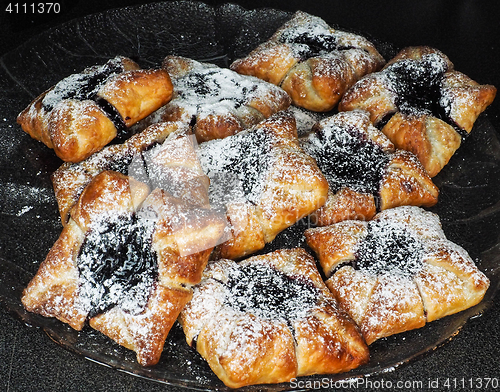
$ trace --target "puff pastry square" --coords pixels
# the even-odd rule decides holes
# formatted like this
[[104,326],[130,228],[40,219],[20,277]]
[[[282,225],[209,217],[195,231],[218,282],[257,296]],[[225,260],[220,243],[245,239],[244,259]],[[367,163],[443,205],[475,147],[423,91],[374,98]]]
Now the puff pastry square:
[[252,75],[282,87],[291,97],[294,104],[313,111],[324,112],[333,109],[347,89],[363,76],[380,69],[386,62],[372,43],[362,36],[332,28],[322,19],[298,10],[293,17],[274,33],[272,37],[243,58],[235,60],[230,67],[241,74]]
[[314,259],[303,249],[295,248],[252,257],[238,263],[225,259],[210,263],[204,273],[201,283],[196,286],[192,299],[182,311],[179,320],[184,330],[188,344],[196,348],[218,377],[229,387],[235,388],[256,384],[288,382],[297,376],[348,371],[368,361],[369,355],[367,347],[354,323],[338,307],[336,302],[324,283],[316,267]]
[[225,211],[232,231],[230,238],[216,248],[217,257],[236,259],[261,249],[275,238],[277,234],[325,204],[328,191],[328,184],[313,158],[303,152],[299,145],[295,119],[290,112],[279,112],[250,129],[224,139],[214,140],[200,144],[198,152],[202,168],[210,179],[209,198],[213,208]]
[[208,177],[203,173],[196,153],[197,143],[191,134],[189,127],[179,122],[165,122],[150,126],[140,133],[133,136],[121,144],[114,144],[106,147],[79,163],[64,163],[52,174],[51,178],[63,225],[68,221],[69,211],[76,202],[83,190],[95,176],[106,170],[113,170],[133,177],[137,180],[147,183],[153,189],[159,187],[188,203],[208,208]]
[[86,158],[109,143],[118,136],[126,133],[126,129],[167,103],[171,99],[173,87],[168,73],[161,69],[140,69],[139,65],[127,58],[119,56],[102,65],[90,67],[81,72],[70,75],[38,96],[19,115],[17,120],[24,131],[37,140],[41,141],[55,152],[63,161],[78,162]]
[[428,322],[462,311],[479,303],[482,299],[491,282],[477,267],[467,252],[461,247],[446,238],[437,215],[414,206],[403,206],[381,212],[370,222],[346,221],[325,227],[308,229],[305,233],[308,244],[316,253],[328,279],[326,283],[343,308],[359,326],[367,343],[371,344],[377,339],[424,326]]
[[462,140],[470,133],[477,118],[493,101],[496,95],[496,88],[491,85],[481,85],[464,74],[454,69],[454,65],[445,54],[433,48],[425,46],[405,48],[386,64],[383,70],[367,75],[356,83],[344,96],[339,104],[339,110],[344,111],[359,109],[369,110],[372,122],[383,131],[397,147],[413,152],[419,159],[431,177],[437,175],[450,159],[461,144]]
[[191,125],[199,142],[226,137],[247,129],[277,112],[288,108],[291,102],[289,96],[281,89],[271,84],[254,77],[239,74],[227,68],[221,68],[213,64],[199,62],[185,57],[173,56],[167,56],[163,62],[163,67],[170,75],[174,88],[174,93],[171,101],[144,121],[144,125],[164,121],[182,121]]
[[159,361],[167,335],[183,307],[192,296],[192,286],[198,283],[213,248],[224,231],[225,223],[224,217],[209,209],[190,206],[160,189],[151,192],[147,185],[117,172],[105,171],[96,176],[87,186],[71,211],[70,219],[37,272],[23,293],[22,302],[27,310],[48,317],[54,317],[81,331],[87,321],[95,329],[100,331],[121,345],[136,352],[138,363],[145,366],[154,365]]
[[317,161],[319,167],[323,172],[329,183],[329,194],[324,206],[311,215],[311,220],[317,225],[323,226],[350,219],[369,220],[379,211],[403,205],[412,205],[430,207],[438,202],[438,189],[415,156],[407,151],[395,149],[387,137],[372,125],[367,111],[356,110],[348,112],[343,112],[324,119],[314,125],[311,132],[300,139],[302,148]]

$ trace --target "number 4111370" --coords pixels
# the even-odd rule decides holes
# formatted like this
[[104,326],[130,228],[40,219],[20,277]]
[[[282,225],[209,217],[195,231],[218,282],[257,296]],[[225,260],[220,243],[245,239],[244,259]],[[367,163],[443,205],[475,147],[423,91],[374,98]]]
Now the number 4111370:
[[60,13],[61,9],[60,3],[43,3],[9,3],[5,9],[5,11],[11,14],[41,14],[56,13],[54,14]]

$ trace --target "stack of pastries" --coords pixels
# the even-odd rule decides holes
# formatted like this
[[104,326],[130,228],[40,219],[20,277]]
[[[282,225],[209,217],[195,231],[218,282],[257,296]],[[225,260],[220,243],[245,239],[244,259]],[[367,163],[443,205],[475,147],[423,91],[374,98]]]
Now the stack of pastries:
[[[457,71],[443,53],[428,47],[406,48],[388,62],[365,37],[335,29],[319,18],[299,11],[268,40],[226,68],[168,54],[158,69],[142,70],[130,59],[119,57],[66,78],[37,97],[17,118],[24,132],[48,145],[64,163],[51,175],[63,230],[21,297],[26,310],[57,319],[80,331],[87,324],[135,353],[140,364],[151,367],[159,362],[170,328],[179,321],[189,345],[198,351],[221,381],[233,388],[256,384],[287,382],[298,376],[346,372],[369,362],[369,345],[381,338],[416,328],[480,303],[490,283],[463,248],[445,238],[438,216],[424,209],[437,204],[439,191],[433,180],[473,128],[475,120],[495,98],[495,86],[481,85]],[[267,250],[278,235],[304,218],[311,225],[303,234],[309,250],[292,243],[290,249]],[[299,136],[294,106],[320,114],[321,119]]]

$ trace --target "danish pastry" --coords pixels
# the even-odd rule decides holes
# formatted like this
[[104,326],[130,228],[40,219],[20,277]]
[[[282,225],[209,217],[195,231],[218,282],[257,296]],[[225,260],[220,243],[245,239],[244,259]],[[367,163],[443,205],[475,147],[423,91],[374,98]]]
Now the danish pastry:
[[84,188],[97,175],[103,171],[110,170],[121,172],[149,185],[153,189],[159,187],[191,204],[203,207],[208,207],[208,179],[202,171],[196,152],[196,142],[191,135],[189,127],[179,122],[167,122],[152,125],[140,133],[134,135],[123,143],[106,146],[100,151],[78,163],[64,162],[52,175],[52,182],[63,225],[67,224],[70,209],[77,201]]
[[227,137],[248,128],[267,118],[277,112],[288,108],[291,102],[289,97],[282,89],[256,78],[238,74],[234,71],[211,64],[199,62],[188,58],[176,56],[167,56],[163,62],[163,67],[170,75],[174,88],[174,95],[170,102],[144,121],[146,125],[162,121],[183,121],[191,125],[199,142]]
[[223,139],[213,140],[200,144],[198,152],[202,168],[210,179],[209,196],[213,208],[225,211],[232,231],[231,237],[216,248],[217,257],[236,259],[261,249],[275,238],[277,234],[322,206],[325,202],[328,191],[328,184],[313,158],[303,152],[299,145],[295,119],[291,113],[282,111],[263,121],[254,127]]
[[368,361],[369,355],[366,345],[353,322],[342,312],[324,283],[316,267],[314,259],[303,249],[295,248],[252,257],[238,263],[226,259],[210,262],[203,274],[201,283],[195,287],[193,297],[181,313],[179,320],[185,333],[188,344],[196,348],[214,372],[228,387],[235,388],[255,384],[288,382],[293,378],[304,375],[342,372],[350,370]]
[[448,162],[466,136],[470,133],[477,118],[495,100],[496,88],[491,85],[480,85],[462,73],[455,70],[452,63],[445,54],[433,48],[422,46],[405,48],[388,63],[383,70],[367,75],[355,84],[344,96],[339,104],[339,110],[343,111],[361,109],[369,111],[372,122],[386,134],[396,147],[413,152],[418,158],[431,177],[436,176]]
[[313,111],[324,112],[334,108],[346,90],[364,75],[379,70],[386,62],[372,43],[362,36],[332,28],[320,18],[298,10],[293,17],[274,33],[270,39],[256,48],[244,58],[238,59],[231,64],[230,68],[242,74],[255,76],[282,87],[291,97],[294,104]]
[[481,301],[489,285],[489,279],[477,268],[465,249],[446,239],[437,215],[414,206],[403,206],[381,212],[370,222],[346,221],[325,227],[308,229],[305,233],[307,242],[316,253],[328,279],[326,283],[343,308],[359,326],[367,343],[371,344],[377,339],[424,326],[428,322],[459,312],[475,305]]
[[405,150],[396,150],[386,136],[373,126],[366,111],[357,110],[349,112],[342,112],[322,120],[315,124],[310,133],[300,139],[303,150],[313,157],[329,182],[329,192],[325,205],[311,215],[312,222],[323,227],[343,220],[352,219],[370,220],[378,211],[403,205],[413,205],[430,207],[438,201],[438,190],[415,156]]
[[148,186],[122,174],[111,171],[104,171],[96,176],[83,191],[76,205],[72,208],[69,221],[36,274],[22,294],[22,303],[27,310],[48,317],[54,317],[81,331],[87,320],[90,326],[108,336],[121,345],[136,352],[138,362],[143,365],[152,365],[158,362],[167,336],[180,311],[191,297],[193,285],[198,283],[213,248],[224,231],[225,219],[211,210],[189,206],[159,188],[150,193]]
[[64,161],[79,162],[99,150],[113,140],[117,135],[126,133],[126,129],[168,102],[172,95],[172,83],[166,70],[143,70],[132,60],[119,56],[100,66],[89,67],[82,72],[70,75],[34,99],[30,105],[19,114],[17,121],[25,132],[54,150],[57,156]]

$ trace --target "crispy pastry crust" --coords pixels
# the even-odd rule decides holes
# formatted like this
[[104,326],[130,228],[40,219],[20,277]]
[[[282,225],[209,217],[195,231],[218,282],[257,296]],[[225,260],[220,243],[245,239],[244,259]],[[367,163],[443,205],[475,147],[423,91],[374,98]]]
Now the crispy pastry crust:
[[54,151],[60,159],[70,162],[78,162],[86,158],[106,145],[118,135],[117,127],[128,127],[145,117],[168,102],[172,95],[172,84],[168,73],[163,70],[141,70],[137,64],[131,60],[123,57],[117,57],[104,65],[87,68],[80,73],[69,76],[37,97],[19,114],[17,121],[25,132],[35,139],[41,141]]
[[[220,166],[235,154],[234,148],[241,148],[241,159],[268,150],[263,156],[257,155],[258,159],[248,170],[253,171],[257,168],[264,168],[260,176],[241,179],[246,186],[258,189],[249,195],[224,202],[227,218],[232,228],[232,236],[216,248],[216,257],[235,259],[252,253],[260,249],[275,238],[277,234],[325,204],[328,191],[328,183],[312,158],[303,152],[299,145],[294,116],[287,112],[280,112],[251,129],[225,139],[208,142],[200,145],[202,167],[212,182],[212,198],[227,195],[219,195],[218,187],[224,189],[227,178],[232,178],[235,168],[231,165]],[[268,160],[267,167],[264,161]]]
[[[410,151],[417,156],[430,176],[434,178],[448,162],[460,145],[463,137],[470,133],[477,118],[493,101],[496,95],[496,88],[491,85],[481,85],[467,76],[453,69],[454,65],[447,56],[435,49],[425,46],[405,48],[386,64],[383,70],[364,77],[346,92],[338,106],[340,111],[360,109],[369,111],[371,119],[376,126],[381,126],[383,131],[398,148]],[[431,97],[415,97],[433,101],[434,107],[440,107],[443,113],[436,113],[432,110],[402,110],[404,90],[414,88],[412,83],[431,86],[435,81],[434,76],[427,80],[417,73],[430,64],[436,73],[441,66],[441,78],[437,87],[438,91],[431,93]],[[398,71],[394,71],[402,63],[407,69],[410,81],[394,84],[394,76]]]
[[[419,266],[409,275],[377,269],[376,270],[356,267],[359,247],[368,234],[368,222],[345,221],[327,227],[308,229],[305,233],[307,242],[316,253],[328,279],[326,283],[343,308],[359,326],[367,343],[370,344],[379,338],[421,327],[426,323],[461,311],[478,304],[482,299],[489,285],[489,280],[477,267],[464,249],[446,239],[436,215],[416,207],[405,206],[387,210],[376,215],[374,219],[387,227],[405,227],[424,246],[418,262]],[[394,260],[398,260],[398,249],[390,248],[390,252]],[[382,247],[386,244],[381,238],[377,245]]]
[[188,58],[177,56],[167,56],[164,60],[162,65],[171,77],[174,88],[174,94],[170,102],[142,122],[141,126],[162,121],[181,121],[191,125],[199,142],[227,137],[248,128],[269,117],[276,112],[287,109],[291,103],[290,98],[282,89],[256,78],[240,74],[225,68],[220,68],[213,64],[199,62]]
[[[36,274],[23,293],[22,302],[27,310],[49,317],[55,317],[80,331],[88,318],[91,327],[102,332],[118,343],[136,352],[138,362],[145,366],[153,365],[159,361],[165,339],[183,307],[192,296],[191,287],[199,282],[210,254],[223,232],[225,224],[224,217],[210,210],[191,206],[159,189],[150,193],[148,186],[122,174],[111,171],[104,171],[96,176],[85,188],[71,212],[69,221]],[[158,264],[158,275],[144,309],[138,315],[125,310],[119,305],[114,305],[109,309],[89,318],[90,309],[82,300],[80,294],[81,281],[78,266],[80,250],[92,224],[99,221],[104,216],[113,216],[133,212],[145,214],[155,223],[151,246],[156,255]]]
[[[331,148],[341,151],[349,150],[351,141],[345,138],[325,135],[338,129],[347,130],[357,141],[361,147],[366,143],[371,143],[379,148],[380,152],[378,159],[384,159],[388,162],[380,166],[380,180],[375,189],[364,191],[356,187],[360,186],[348,175],[341,173],[330,179],[330,188],[325,205],[313,213],[311,217],[312,221],[319,226],[323,226],[350,219],[369,220],[379,211],[403,205],[412,205],[430,207],[437,203],[439,191],[414,155],[404,150],[397,150],[384,134],[375,128],[370,121],[368,112],[359,110],[348,112],[342,112],[318,122],[313,128],[311,133],[301,138],[301,145],[305,151],[317,160],[319,166],[325,173],[326,178],[329,179],[328,173],[332,160],[337,158]],[[343,154],[339,159],[353,160],[352,167],[358,170],[370,170],[365,166],[378,165],[370,159],[361,166],[356,161],[367,160],[361,148],[357,155],[346,158]],[[354,173],[355,177],[362,173]]]
[[[197,142],[191,138],[189,128],[180,122],[166,122],[153,125],[133,136],[123,143],[108,146],[79,163],[64,163],[52,174],[51,178],[63,225],[67,224],[70,209],[75,204],[83,190],[96,175],[106,170],[112,170],[135,176],[140,175],[138,180],[145,181],[141,171],[143,165],[147,165],[150,172],[161,172],[162,178],[162,184],[169,192],[191,204],[208,207],[208,199],[207,195],[208,179],[203,173],[195,150]],[[134,167],[141,165],[134,173]]]
[[[185,332],[188,344],[194,345],[216,374],[228,387],[235,388],[256,384],[287,382],[297,376],[348,371],[368,361],[369,355],[368,350],[357,329],[350,319],[338,309],[335,301],[326,287],[315,266],[314,259],[302,249],[278,250],[265,255],[255,256],[238,263],[225,259],[210,263],[203,275],[202,281],[196,288],[192,299],[181,313],[179,320]],[[265,267],[272,273],[281,273],[314,289],[316,293],[312,304],[301,303],[299,315],[287,314],[287,321],[278,315],[267,317],[249,309],[237,309],[229,305],[234,299],[228,286],[231,273],[249,266]],[[275,293],[279,296],[286,287],[276,287]],[[303,301],[300,297],[293,301]]]
[[364,75],[380,69],[386,62],[371,42],[361,36],[331,28],[320,18],[298,11],[291,19],[275,32],[271,38],[256,48],[247,56],[232,63],[230,68],[242,74],[255,76],[282,87],[291,97],[294,104],[310,110],[322,112],[331,110],[339,101],[345,91]]

